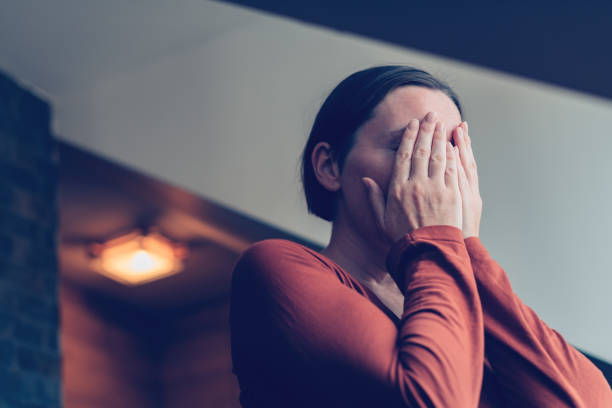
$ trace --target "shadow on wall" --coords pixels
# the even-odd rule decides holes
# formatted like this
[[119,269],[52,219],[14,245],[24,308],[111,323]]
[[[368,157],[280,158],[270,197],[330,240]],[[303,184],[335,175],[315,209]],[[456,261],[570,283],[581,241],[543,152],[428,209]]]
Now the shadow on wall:
[[231,368],[231,356],[229,346],[228,303],[207,304],[170,315],[152,314],[141,309],[90,293],[67,282],[62,282],[60,296],[62,328],[61,339],[63,354],[62,376],[64,404],[65,408],[78,407],[193,407],[197,406],[226,407],[239,407],[238,399],[239,389]]

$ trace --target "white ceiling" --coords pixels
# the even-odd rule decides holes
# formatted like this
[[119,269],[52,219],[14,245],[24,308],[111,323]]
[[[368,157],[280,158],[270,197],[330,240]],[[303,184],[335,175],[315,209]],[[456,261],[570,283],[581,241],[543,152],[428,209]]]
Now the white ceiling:
[[29,0],[2,0],[0,8],[0,69],[22,82],[32,85],[52,96],[121,72],[134,69],[161,57],[199,45],[222,33],[251,23],[254,13],[235,6],[203,0],[162,1],[158,0],[107,0],[103,1],[57,0],[48,2]]

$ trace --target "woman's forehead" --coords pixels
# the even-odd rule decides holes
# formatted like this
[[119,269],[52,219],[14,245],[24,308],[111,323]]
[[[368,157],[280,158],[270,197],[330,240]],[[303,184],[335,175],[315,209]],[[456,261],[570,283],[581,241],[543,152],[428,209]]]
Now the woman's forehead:
[[368,141],[378,143],[391,141],[395,138],[401,136],[409,121],[414,118],[422,121],[428,112],[433,111],[437,113],[440,120],[446,125],[447,135],[449,140],[453,130],[461,123],[461,116],[455,104],[446,94],[439,90],[413,86],[404,86],[396,89],[388,94],[374,110],[371,118],[357,130],[358,140],[362,142]]
[[396,89],[389,93],[374,110],[372,119],[378,119],[379,125],[385,125],[394,128],[414,118],[422,120],[428,112],[433,111],[437,113],[440,120],[444,122],[447,126],[457,126],[461,121],[461,117],[455,104],[445,93],[440,90],[414,86],[405,86]]

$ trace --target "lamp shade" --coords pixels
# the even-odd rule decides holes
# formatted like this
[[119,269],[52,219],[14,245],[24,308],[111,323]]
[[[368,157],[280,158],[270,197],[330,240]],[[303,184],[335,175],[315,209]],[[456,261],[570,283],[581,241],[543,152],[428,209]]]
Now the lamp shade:
[[137,230],[108,241],[102,244],[95,244],[92,250],[95,257],[91,265],[94,270],[110,278],[127,285],[137,285],[166,277],[180,272],[183,266],[182,260],[186,254],[186,249],[181,246],[174,244],[157,232],[151,232],[146,235]]

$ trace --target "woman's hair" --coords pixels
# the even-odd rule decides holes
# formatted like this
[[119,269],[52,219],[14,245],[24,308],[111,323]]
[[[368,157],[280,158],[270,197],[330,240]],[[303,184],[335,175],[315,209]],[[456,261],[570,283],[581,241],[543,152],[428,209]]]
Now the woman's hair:
[[341,172],[346,156],[355,142],[355,135],[360,126],[373,116],[373,111],[388,93],[401,86],[418,86],[442,91],[453,101],[462,116],[462,110],[458,97],[448,85],[425,71],[406,66],[389,65],[387,66],[378,66],[355,72],[339,83],[326,99],[317,114],[307,142],[301,155],[301,172],[303,188],[309,212],[328,221],[332,221],[335,217],[336,202],[338,193],[327,190],[320,184],[315,175],[311,158],[314,147],[321,141],[329,143],[332,154],[337,162]]

